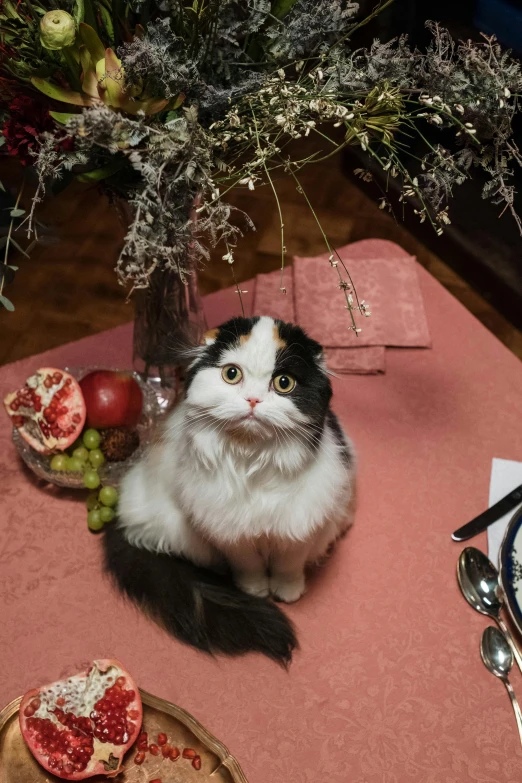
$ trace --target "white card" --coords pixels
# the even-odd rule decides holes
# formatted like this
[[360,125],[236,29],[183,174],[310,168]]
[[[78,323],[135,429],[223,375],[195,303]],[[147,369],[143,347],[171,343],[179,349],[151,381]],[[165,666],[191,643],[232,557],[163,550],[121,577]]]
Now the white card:
[[[489,507],[493,505],[522,483],[522,462],[493,458],[490,482],[489,499]],[[499,553],[503,538],[509,522],[516,510],[513,509],[488,527],[487,531],[488,541],[488,557],[498,569],[499,565]]]

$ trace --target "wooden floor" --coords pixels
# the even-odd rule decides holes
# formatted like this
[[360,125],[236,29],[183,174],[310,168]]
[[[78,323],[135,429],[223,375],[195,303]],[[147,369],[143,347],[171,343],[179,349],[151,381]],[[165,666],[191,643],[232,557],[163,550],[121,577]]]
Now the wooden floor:
[[[34,248],[29,259],[19,257],[17,279],[5,290],[17,309],[12,313],[1,311],[0,364],[4,364],[118,325],[133,318],[132,304],[126,301],[126,292],[118,283],[113,270],[122,241],[124,228],[116,212],[97,189],[77,184],[47,203],[40,217],[52,226],[59,243]],[[334,157],[323,163],[310,166],[301,173],[300,179],[332,244],[338,246],[368,237],[391,239],[405,248],[513,352],[522,359],[522,335],[436,256],[430,252],[342,175],[338,158]],[[280,232],[277,211],[272,192],[267,187],[233,193],[234,204],[248,211],[258,230],[246,234],[236,254],[237,279],[246,279],[261,271],[270,271],[280,265]],[[285,178],[276,183],[285,222],[285,243],[289,255],[313,255],[325,252],[324,242],[307,206],[291,179]],[[201,289],[206,293],[231,284],[230,267],[221,259],[222,249],[200,275]],[[16,182],[17,172],[10,170],[6,181]]]

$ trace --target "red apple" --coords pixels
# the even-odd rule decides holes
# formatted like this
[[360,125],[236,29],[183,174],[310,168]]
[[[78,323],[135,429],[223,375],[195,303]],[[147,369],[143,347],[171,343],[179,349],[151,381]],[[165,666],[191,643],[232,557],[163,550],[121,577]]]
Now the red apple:
[[141,415],[143,400],[142,392],[136,380],[128,373],[105,370],[98,370],[90,373],[80,380],[80,384],[87,410],[86,422],[88,427],[99,428],[126,427],[131,428],[135,427]]

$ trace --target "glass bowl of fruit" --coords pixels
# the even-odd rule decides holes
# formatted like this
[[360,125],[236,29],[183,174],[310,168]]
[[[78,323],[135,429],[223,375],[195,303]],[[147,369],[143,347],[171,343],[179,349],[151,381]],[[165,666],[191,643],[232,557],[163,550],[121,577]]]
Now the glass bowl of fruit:
[[152,440],[156,424],[161,415],[161,410],[155,391],[143,381],[137,373],[98,367],[80,368],[40,368],[28,379],[23,387],[5,398],[4,404],[13,424],[13,442],[22,460],[38,477],[61,487],[95,490],[106,485],[117,487],[125,472],[137,462]]

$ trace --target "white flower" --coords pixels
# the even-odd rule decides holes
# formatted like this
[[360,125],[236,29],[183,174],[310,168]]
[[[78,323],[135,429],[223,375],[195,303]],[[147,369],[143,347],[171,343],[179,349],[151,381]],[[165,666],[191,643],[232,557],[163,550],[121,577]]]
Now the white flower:
[[505,98],[509,98],[511,95],[511,93],[508,87],[505,87],[504,90],[504,96]]
[[464,107],[460,104],[455,104],[455,108],[460,114],[464,114]]
[[277,115],[274,117],[276,124],[281,125],[285,125],[286,121],[286,118],[281,114]]
[[239,183],[241,185],[248,185],[249,190],[253,191],[255,188],[255,180],[253,176],[249,176],[240,180]]
[[222,255],[222,260],[226,261],[230,264],[233,264],[234,262],[233,253],[230,251],[223,256]]

